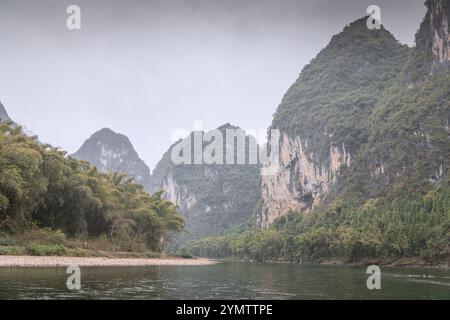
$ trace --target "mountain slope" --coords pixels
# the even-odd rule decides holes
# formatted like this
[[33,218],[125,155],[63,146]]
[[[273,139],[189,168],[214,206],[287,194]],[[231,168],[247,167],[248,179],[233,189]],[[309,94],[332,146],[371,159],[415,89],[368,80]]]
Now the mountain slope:
[[11,121],[11,120],[8,115],[6,110],[0,101],[0,122],[2,122]]
[[126,136],[116,133],[110,129],[105,128],[93,134],[88,140],[86,140],[78,151],[72,155],[74,158],[87,161],[99,170],[103,172],[109,171],[113,172],[124,173],[134,178],[137,183],[147,186],[150,176],[150,170],[143,160],[140,159],[132,144]]
[[343,168],[349,166],[368,136],[367,120],[376,104],[392,84],[408,57],[409,49],[401,44],[387,31],[383,28],[379,30],[368,30],[365,17],[352,23],[340,33],[332,38],[330,42],[309,65],[304,68],[296,82],[289,88],[274,116],[272,127],[281,130],[281,159],[282,167],[278,175],[262,177],[262,189],[263,209],[259,218],[261,226],[266,227],[277,217],[286,213],[289,209],[298,210],[307,210],[321,202],[334,187]]
[[[189,232],[176,238],[177,243],[212,235],[217,235],[234,228],[245,227],[254,220],[254,211],[259,199],[259,164],[174,164],[171,158],[171,153],[175,143],[163,156],[154,170],[149,185],[149,190],[153,192],[164,190],[164,197],[177,204],[186,223],[185,229]],[[238,128],[227,124],[217,129],[224,133],[227,128],[233,130]],[[224,159],[226,156],[226,146],[228,142],[224,143]],[[205,136],[205,132],[198,132],[201,139]],[[247,141],[253,138],[247,137]],[[190,133],[192,138],[194,133]]]

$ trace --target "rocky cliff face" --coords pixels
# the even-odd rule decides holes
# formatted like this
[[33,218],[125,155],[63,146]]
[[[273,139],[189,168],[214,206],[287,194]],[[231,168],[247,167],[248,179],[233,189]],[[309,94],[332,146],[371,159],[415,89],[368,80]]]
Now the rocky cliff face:
[[450,0],[428,0],[425,4],[428,9],[424,19],[416,35],[416,47],[412,51],[411,58],[406,65],[404,69],[404,80],[407,86],[413,87],[430,76],[448,68],[450,65],[450,28],[449,24],[450,18]]
[[[245,228],[254,221],[255,209],[260,196],[259,185],[259,172],[260,168],[258,164],[175,164],[171,159],[172,150],[176,144],[174,144],[163,156],[155,168],[151,177],[149,185],[150,192],[164,191],[163,195],[165,199],[170,200],[178,205],[186,224],[185,228],[186,233],[180,235],[175,239],[175,246],[186,241],[220,234],[228,230],[238,228]],[[227,129],[236,129],[238,128],[227,124],[218,129],[223,132]],[[226,147],[224,147],[224,159],[226,156]],[[206,133],[200,132],[202,138]]]
[[450,16],[450,2],[447,0],[428,0],[427,2],[429,18],[430,27],[432,36],[432,50],[435,62],[440,63],[445,63],[450,61],[450,26],[449,22]]
[[307,211],[323,202],[326,198],[337,186],[341,172],[351,165],[361,146],[367,140],[368,134],[366,123],[374,107],[383,94],[392,84],[408,54],[408,48],[402,46],[387,30],[369,30],[366,26],[366,19],[362,18],[349,25],[339,34],[333,37],[330,43],[310,64],[305,67],[296,82],[289,88],[276,112],[271,128],[279,129],[281,133],[280,150],[280,169],[277,174],[270,176],[263,176],[261,180],[262,205],[258,220],[259,225],[265,228],[278,217],[290,211]]
[[343,194],[350,195],[363,199],[391,193],[395,190],[410,194],[431,184],[441,183],[448,171],[450,152],[450,135],[448,127],[450,116],[450,103],[448,102],[449,34],[450,0],[430,0],[426,2],[428,11],[416,36],[416,48],[409,49],[399,44],[390,33],[383,29],[376,31],[365,28],[365,19],[357,20],[333,38],[328,46],[303,70],[295,84],[286,93],[274,117],[272,128],[278,128],[282,132],[280,144],[280,171],[272,176],[263,176],[261,180],[262,202],[259,223],[263,228],[289,211],[305,212]]
[[0,122],[2,122],[11,121],[11,120],[8,115],[6,110],[0,101]]
[[135,178],[135,181],[147,187],[150,176],[150,172],[148,166],[139,157],[132,144],[126,136],[116,133],[110,129],[105,128],[95,133],[87,140],[84,143],[78,151],[72,155],[75,158],[88,161],[99,170],[103,172],[107,171],[124,173]]
[[305,211],[319,204],[337,181],[342,166],[350,166],[351,160],[351,155],[346,151],[344,143],[341,147],[330,146],[327,159],[321,163],[312,159],[314,154],[305,154],[305,147],[309,143],[298,137],[290,137],[288,134],[284,133],[281,139],[280,150],[280,171],[275,175],[266,175],[261,177],[263,206],[260,214],[258,217],[258,224],[265,228],[277,218],[290,210],[297,211]]
[[195,194],[189,190],[188,185],[179,185],[177,181],[170,172],[162,181],[162,183],[159,188],[156,188],[154,190],[160,189],[164,191],[164,198],[172,202],[178,206],[182,211],[187,212],[197,203],[197,199]]

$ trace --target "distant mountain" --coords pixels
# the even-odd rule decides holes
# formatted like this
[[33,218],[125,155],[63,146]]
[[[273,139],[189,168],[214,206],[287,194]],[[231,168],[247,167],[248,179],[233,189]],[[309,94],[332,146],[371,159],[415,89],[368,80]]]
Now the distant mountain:
[[11,121],[10,117],[8,115],[6,110],[0,101],[0,122]]
[[93,134],[88,140],[87,139],[78,151],[72,155],[74,158],[87,161],[99,170],[103,172],[107,171],[124,173],[135,178],[135,181],[147,187],[150,176],[150,170],[143,160],[140,159],[129,139],[124,135],[115,132],[107,127]]
[[[255,210],[260,196],[259,185],[259,176],[260,168],[258,164],[174,164],[171,158],[171,153],[175,143],[163,156],[154,170],[150,180],[149,189],[152,193],[163,189],[165,198],[173,202],[179,206],[182,215],[185,220],[187,233],[179,235],[175,242],[180,243],[185,241],[223,233],[232,229],[245,228],[250,224],[255,222]],[[218,128],[225,136],[226,129],[238,129],[238,127],[227,124]],[[224,137],[224,160],[229,144]],[[208,132],[197,132],[202,139]],[[247,136],[247,147],[248,141],[254,137]],[[203,148],[207,148],[204,143]],[[189,136],[193,137],[194,133]]]

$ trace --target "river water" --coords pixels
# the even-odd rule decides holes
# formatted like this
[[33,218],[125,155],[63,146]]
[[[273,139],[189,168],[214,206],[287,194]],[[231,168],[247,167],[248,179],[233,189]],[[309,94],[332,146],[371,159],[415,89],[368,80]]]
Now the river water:
[[0,268],[0,299],[450,299],[450,270],[439,270],[424,268],[381,268],[381,290],[368,290],[366,283],[368,276],[364,267],[280,264],[265,264],[238,262],[225,262],[216,265],[200,266],[160,266],[138,267],[81,267],[81,290],[68,290],[66,283],[68,276],[65,268]]

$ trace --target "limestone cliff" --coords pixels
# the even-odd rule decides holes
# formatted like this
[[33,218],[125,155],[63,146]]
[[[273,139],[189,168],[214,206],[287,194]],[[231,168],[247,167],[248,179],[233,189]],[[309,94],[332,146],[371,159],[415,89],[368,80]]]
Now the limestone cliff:
[[9,121],[11,120],[7,113],[6,109],[4,107],[0,101],[0,122],[4,122]]
[[[450,62],[450,32],[449,28],[450,0],[428,0],[426,4],[428,11],[416,35],[416,48],[408,48],[399,44],[386,29],[370,30],[365,26],[365,18],[355,21],[334,37],[312,62],[303,69],[299,77],[285,95],[273,119],[272,127],[281,130],[280,153],[280,170],[274,176],[263,176],[261,180],[262,202],[259,224],[265,228],[278,217],[285,214],[290,210],[304,212],[319,205],[344,188],[365,197],[375,196],[393,189],[421,188],[429,183],[439,183],[448,171],[449,137],[448,124],[450,120],[449,107],[446,103],[448,70]],[[347,172],[348,176],[346,181],[340,177]]]
[[[149,188],[150,192],[164,191],[163,196],[178,205],[186,224],[184,233],[176,237],[174,249],[177,245],[189,240],[210,236],[218,235],[230,230],[239,228],[244,229],[254,221],[255,208],[260,197],[259,184],[259,164],[175,164],[171,156],[173,147],[186,140],[182,140],[173,145],[163,156],[154,170],[150,179]],[[222,132],[227,129],[239,129],[228,124],[218,128]],[[224,143],[224,157],[226,157],[227,148]],[[201,138],[208,133],[198,132]],[[202,146],[206,149],[206,143]]]
[[450,4],[448,0],[428,0],[426,4],[427,4],[428,8],[429,20],[432,36],[432,50],[435,62],[440,63],[445,63],[450,61],[450,26],[449,22],[450,16]]
[[429,0],[425,3],[428,9],[424,19],[416,35],[416,45],[414,49],[411,53],[411,57],[408,61],[404,68],[402,77],[405,84],[411,88],[415,86],[429,77],[443,70],[447,70],[450,65],[450,33],[449,29],[450,9],[450,0]]
[[258,222],[264,229],[276,218],[290,210],[299,211],[307,210],[320,203],[332,187],[336,182],[342,166],[349,166],[351,162],[351,155],[346,151],[344,143],[341,147],[330,146],[328,157],[325,161],[320,163],[311,159],[315,154],[306,155],[304,145],[308,144],[298,136],[294,138],[284,133],[281,140],[280,147],[280,171],[275,175],[265,175],[261,177],[263,206],[261,213],[258,217]]
[[275,114],[271,128],[279,129],[281,133],[280,150],[280,170],[274,175],[261,177],[262,206],[258,219],[259,226],[265,228],[275,219],[291,210],[298,211],[306,211],[320,204],[336,187],[342,170],[349,167],[361,146],[367,140],[368,132],[365,126],[373,109],[385,91],[391,86],[407,57],[409,49],[401,45],[386,29],[370,30],[366,27],[366,17],[354,22],[333,38],[326,48],[322,50],[312,62],[304,68],[296,82],[289,88]]

